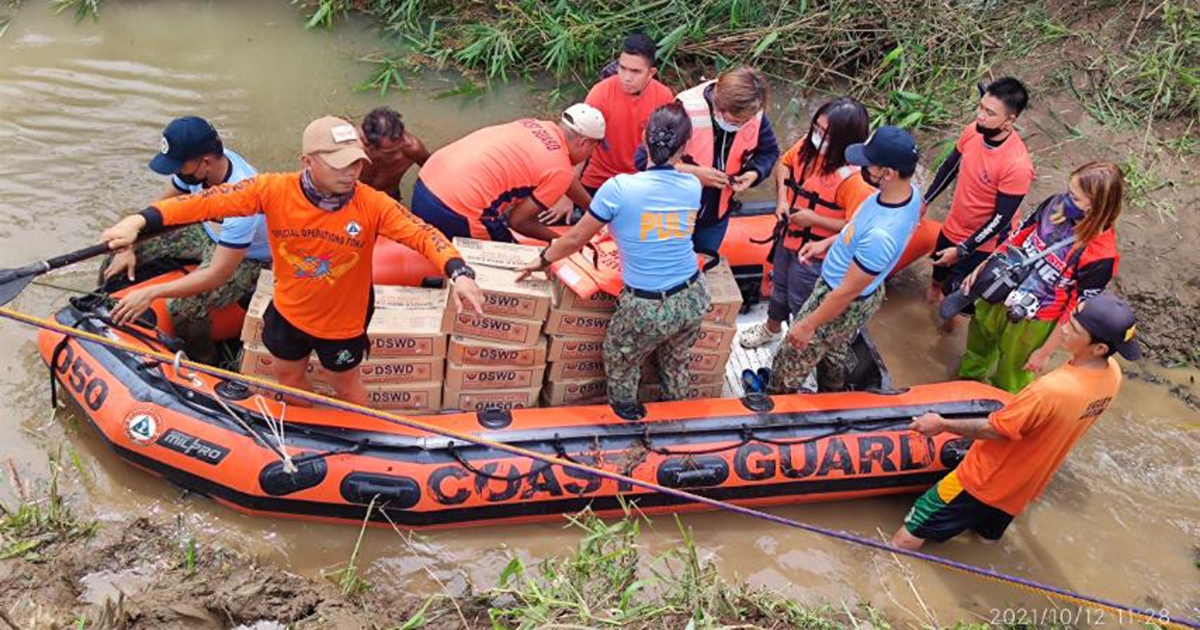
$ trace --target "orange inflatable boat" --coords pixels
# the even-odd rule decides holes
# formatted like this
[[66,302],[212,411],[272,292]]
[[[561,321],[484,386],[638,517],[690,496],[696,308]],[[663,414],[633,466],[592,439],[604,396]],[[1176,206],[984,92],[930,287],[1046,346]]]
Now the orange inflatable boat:
[[[732,215],[729,228],[720,250],[722,257],[727,259],[746,297],[769,297],[770,285],[768,280],[771,266],[768,256],[771,247],[769,243],[757,242],[769,239],[775,227],[774,202],[748,202]],[[442,274],[432,264],[408,248],[386,239],[380,239],[374,251],[374,275],[376,283],[387,285],[421,286],[428,278],[439,278]],[[897,265],[896,271],[903,269],[917,260],[932,253],[941,224],[931,219],[923,219],[909,242],[903,255]],[[520,241],[530,244],[539,242],[519,235]]]
[[[173,365],[44,329],[38,346],[56,385],[72,399],[109,446],[126,461],[189,490],[246,513],[335,522],[360,522],[374,499],[373,521],[415,528],[457,526],[553,519],[589,505],[603,515],[619,513],[623,499],[650,513],[704,508],[573,469],[541,464],[484,447],[426,434],[372,417],[332,409],[288,407],[255,394],[241,382],[178,371]],[[924,490],[960,460],[969,442],[947,435],[927,439],[905,429],[913,416],[932,410],[948,417],[977,417],[998,409],[1010,396],[973,381],[916,386],[900,392],[860,392],[652,403],[643,422],[623,422],[605,406],[473,410],[428,417],[439,425],[743,505],[760,506],[856,498]],[[154,329],[112,327],[100,301],[78,298],[54,315],[61,325],[166,352]]]

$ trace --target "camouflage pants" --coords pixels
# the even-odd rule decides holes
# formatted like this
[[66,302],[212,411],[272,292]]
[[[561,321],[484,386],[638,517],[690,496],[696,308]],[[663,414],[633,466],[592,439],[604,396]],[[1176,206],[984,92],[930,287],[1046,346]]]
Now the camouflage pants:
[[[231,277],[218,287],[206,292],[183,298],[170,299],[168,309],[176,334],[183,342],[188,358],[213,365],[218,359],[216,349],[211,337],[210,309],[218,309],[238,302],[254,291],[260,271],[270,267],[270,262],[244,258]],[[137,246],[135,252],[139,261],[168,258],[183,261],[196,261],[203,267],[208,266],[217,247],[199,223],[149,240]]]
[[[882,305],[884,290],[882,284],[875,292],[866,298],[853,301],[842,314],[820,327],[804,350],[797,350],[784,340],[773,359],[771,381],[768,389],[771,394],[795,393],[799,390],[805,378],[816,367],[818,384],[821,391],[839,391],[845,388],[846,370],[849,348],[857,332]],[[813,291],[793,321],[798,322],[815,311],[833,289],[823,279],[817,281]]]
[[607,376],[607,392],[609,403],[636,402],[643,361],[654,354],[665,400],[683,399],[690,386],[687,358],[689,350],[699,337],[702,318],[710,303],[710,297],[704,282],[701,278],[691,286],[662,300],[635,297],[630,291],[623,291],[618,300],[616,311],[609,325],[603,347],[604,364]]

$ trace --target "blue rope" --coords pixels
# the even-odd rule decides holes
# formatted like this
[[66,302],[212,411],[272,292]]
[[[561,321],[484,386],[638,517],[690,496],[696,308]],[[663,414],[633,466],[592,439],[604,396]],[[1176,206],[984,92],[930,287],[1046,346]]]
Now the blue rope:
[[[1127,616],[1163,626],[1200,629],[1200,622],[1145,608],[1140,608],[1019,577],[917,551],[908,550],[846,532],[828,529],[765,512],[573,462],[526,449],[440,427],[411,418],[376,410],[241,374],[190,361],[181,363],[194,371],[218,378],[252,384],[277,393],[380,420],[392,424],[436,434],[593,475],[693,502],[862,546],[920,560],[1076,603],[1119,612],[1122,619]],[[0,307],[0,316],[79,339],[96,343],[114,349],[170,363],[174,358],[164,353],[149,350],[68,327],[58,323]]]

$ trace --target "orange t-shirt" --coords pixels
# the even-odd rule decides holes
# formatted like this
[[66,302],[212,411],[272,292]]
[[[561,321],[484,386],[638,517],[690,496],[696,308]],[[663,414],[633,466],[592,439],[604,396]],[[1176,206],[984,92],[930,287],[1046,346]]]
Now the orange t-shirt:
[[[963,130],[955,146],[961,157],[951,208],[943,226],[943,232],[953,243],[962,244],[995,215],[997,194],[1020,196],[1027,194],[1034,179],[1034,168],[1025,143],[1015,131],[998,147],[989,147],[972,123]],[[985,252],[995,251],[998,236],[981,245],[977,250]],[[1018,225],[1018,217],[1014,217],[1013,224]]]
[[467,219],[473,238],[491,240],[480,219],[485,212],[492,211],[502,215],[518,202],[529,197],[545,209],[553,205],[567,192],[574,177],[574,173],[563,133],[556,123],[531,119],[523,119],[509,123],[480,129],[434,152],[421,170],[420,179],[429,190],[448,207]]
[[1040,378],[1019,392],[1010,403],[989,417],[990,426],[1006,439],[976,440],[957,469],[957,475],[964,489],[980,501],[1015,516],[1043,491],[1073,446],[1103,413],[1116,395],[1122,380],[1121,369],[1111,358],[1106,369],[1089,369],[1067,364]]
[[213,187],[202,192],[155,202],[166,226],[261,213],[265,215],[275,277],[274,304],[281,315],[296,328],[320,339],[347,339],[363,334],[372,282],[372,257],[377,235],[387,237],[416,250],[441,269],[460,254],[441,233],[411,214],[407,208],[383,193],[359,184],[350,202],[338,211],[326,211],[311,204],[302,192],[299,172],[284,174],[262,174],[240,182]]
[[600,146],[594,151],[581,178],[581,184],[595,189],[615,175],[625,173],[635,173],[634,154],[643,141],[644,130],[650,116],[655,109],[674,100],[672,89],[652,78],[642,93],[636,96],[629,95],[621,88],[619,76],[612,76],[597,83],[588,93],[585,102],[600,111],[604,116],[606,128],[605,141],[607,148]]

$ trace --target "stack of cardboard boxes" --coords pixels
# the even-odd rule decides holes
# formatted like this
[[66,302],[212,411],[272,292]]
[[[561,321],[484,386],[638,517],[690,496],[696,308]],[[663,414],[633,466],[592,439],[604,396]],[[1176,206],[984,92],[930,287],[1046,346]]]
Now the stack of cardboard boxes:
[[537,406],[546,368],[548,347],[542,329],[550,309],[552,297],[550,282],[538,274],[517,283],[518,270],[537,259],[540,248],[515,244],[456,238],[454,244],[476,273],[476,280],[484,294],[483,316],[466,307],[459,313],[452,306],[447,312],[446,329],[450,332],[449,359],[446,369],[443,408],[474,410],[486,407],[521,408]]
[[602,352],[604,337],[616,306],[617,298],[602,292],[588,298],[581,298],[555,278],[554,283],[555,301],[545,328],[549,341],[549,366],[543,400],[546,405],[555,406],[604,402],[606,398],[606,380]]
[[[367,330],[372,344],[369,357],[356,367],[368,392],[368,407],[416,414],[436,412],[442,408],[442,383],[444,375],[447,340],[443,327],[449,293],[444,289],[426,289],[403,287],[375,287],[376,310]],[[270,271],[263,271],[243,325],[243,355],[241,369],[243,373],[272,379],[276,377],[277,361],[261,344],[262,318],[273,292],[273,277]],[[321,367],[314,353],[310,360],[309,370],[314,386],[321,393],[332,393],[327,371]]]

